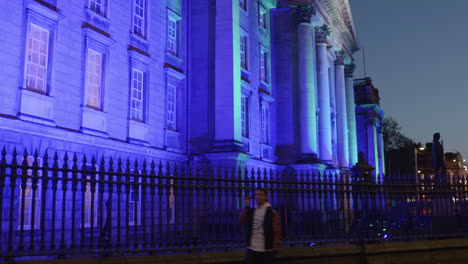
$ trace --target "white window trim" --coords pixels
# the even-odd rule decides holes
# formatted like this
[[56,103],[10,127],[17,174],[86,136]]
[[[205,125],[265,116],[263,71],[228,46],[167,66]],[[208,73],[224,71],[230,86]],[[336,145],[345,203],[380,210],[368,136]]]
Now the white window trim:
[[[145,112],[146,98],[146,72],[145,72],[133,67],[131,70],[131,77],[130,98],[130,119],[138,121],[143,122],[145,121],[145,117],[146,111]],[[141,99],[135,98],[134,96],[135,90],[139,87],[135,87],[135,81],[139,81],[135,79],[135,74],[141,75],[141,91],[135,91],[140,93],[141,93]],[[141,112],[139,118],[133,116],[134,108],[133,107],[133,102],[138,100],[142,108],[138,109],[134,109]]]
[[262,144],[269,145],[270,143],[270,110],[268,105],[263,105],[260,107],[261,111],[261,140]]
[[[269,13],[267,8],[259,1],[258,12],[258,23],[260,28],[264,30],[268,31],[269,25]],[[264,22],[265,26],[264,27],[261,23],[261,19],[262,11],[264,12],[265,17]]]
[[[180,56],[181,48],[181,16],[169,9],[167,9],[167,19],[166,24],[167,22],[166,31],[166,52],[174,56],[178,57]],[[172,21],[171,20],[175,22],[175,41],[174,46],[175,44],[175,50],[171,50],[169,47],[169,21]]]
[[[105,70],[106,66],[105,62],[106,58],[106,54],[104,54],[92,48],[88,47],[86,50],[86,61],[85,84],[85,99],[84,106],[98,110],[103,110],[103,98],[105,86],[104,87],[105,79]],[[90,85],[89,79],[90,79],[90,55],[100,56],[99,75],[99,88],[97,96],[97,105],[93,105],[89,104],[88,100],[90,95],[89,93]]]
[[[270,59],[271,61],[270,55],[270,51],[264,45],[260,44],[259,68],[260,72],[259,71],[260,80],[261,82],[266,84],[269,85],[271,81],[270,80]],[[265,81],[262,77],[262,60],[264,61],[265,75]],[[265,59],[265,53],[266,55],[266,62]]]
[[[101,89],[100,100],[100,104],[99,111],[105,111],[107,108],[106,92],[108,85],[108,79],[109,59],[110,45],[116,42],[109,38],[97,32],[92,29],[85,28],[84,30],[86,37],[85,48],[83,56],[85,60],[84,67],[84,83],[83,106],[87,106],[87,93],[88,89],[87,85],[88,55],[88,50],[92,50],[101,54],[102,56]],[[89,108],[95,109],[93,106]]]
[[[251,98],[250,96],[246,94],[242,94],[241,99],[241,134],[243,138],[249,138],[250,136],[250,118]],[[244,111],[245,118],[242,117],[243,113]],[[243,102],[245,97],[246,103],[246,104]],[[245,124],[245,134],[244,131],[244,122]],[[245,104],[245,108],[244,110],[244,106]]]
[[[26,47],[24,77],[24,87],[29,90],[44,94],[48,94],[50,85],[50,61],[51,53],[51,34],[52,32],[48,29],[41,26],[33,22],[28,24],[26,40]],[[31,42],[30,35],[33,28],[43,32],[47,32],[47,38],[45,60],[45,65],[44,67],[29,60],[28,57],[29,51],[33,49],[29,47]],[[29,69],[28,71],[30,65],[39,66],[37,67],[45,68],[45,74],[43,77],[43,88],[42,90],[35,87],[31,87],[28,85],[29,75]]]
[[[148,13],[149,15],[148,8],[148,0],[142,0],[143,2],[143,17],[140,16],[136,14],[136,1],[138,0],[132,0],[133,4],[132,5],[132,15],[131,17],[132,21],[131,26],[132,24],[132,28],[131,32],[135,35],[140,37],[146,40],[148,37]],[[138,34],[135,30],[135,16],[138,16],[141,20],[142,18],[142,25],[141,34]]]
[[[178,92],[178,89],[176,84],[169,82],[167,83],[166,92],[166,125],[167,129],[175,131],[177,131],[177,116],[178,110],[177,112],[178,100],[177,96]],[[173,89],[173,95],[172,93],[173,99],[173,103],[172,101],[173,106],[173,110],[171,114],[170,112],[169,105],[170,104],[169,97],[170,93],[170,89]],[[172,113],[172,120],[169,120],[170,113],[171,115]]]
[[106,18],[108,17],[109,5],[109,0],[102,0],[102,7],[103,9],[101,13],[99,13],[91,9],[91,2],[97,0],[88,0],[87,3],[87,9],[88,9],[92,12]]
[[[248,0],[239,0],[239,9],[247,15],[248,15],[248,11],[249,7]],[[241,1],[245,2],[244,3],[245,8],[241,5]]]
[[[21,60],[21,68],[23,72],[18,77],[18,82],[21,86],[20,95],[20,101],[18,117],[23,120],[39,123],[47,125],[55,126],[54,117],[54,112],[55,98],[53,97],[55,92],[54,87],[54,49],[56,42],[56,36],[58,21],[64,16],[55,10],[47,7],[35,1],[24,1],[26,23],[24,23],[24,31],[27,33],[23,35],[22,44],[23,52]],[[30,24],[34,24],[49,31],[48,55],[47,76],[46,75],[47,82],[46,93],[39,93],[32,90],[26,89],[27,56],[28,38]]]
[[[115,41],[91,28],[83,28],[83,32],[85,37],[85,45],[83,51],[82,58],[84,59],[82,73],[83,71],[82,86],[82,104],[81,106],[82,110],[81,131],[85,133],[95,135],[107,137],[109,136],[107,132],[107,97],[108,77],[110,50],[110,46],[115,43]],[[87,74],[87,55],[88,49],[92,49],[102,54],[103,54],[103,60],[101,100],[100,109],[91,108],[86,106],[87,102],[87,80],[86,82]]]
[[[240,41],[239,51],[240,57],[240,65],[241,69],[245,71],[249,71],[250,66],[249,55],[249,33],[241,28],[240,33],[240,37],[239,35]],[[245,68],[242,64],[242,60],[245,55]],[[244,46],[244,55],[242,54],[242,50],[241,48],[243,44]],[[246,37],[246,43],[243,43],[242,38],[245,37]]]

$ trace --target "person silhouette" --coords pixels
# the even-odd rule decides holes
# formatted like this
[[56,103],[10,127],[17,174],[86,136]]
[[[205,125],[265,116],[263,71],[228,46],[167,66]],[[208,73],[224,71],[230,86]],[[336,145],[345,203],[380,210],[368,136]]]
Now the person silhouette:
[[440,133],[434,133],[433,138],[432,146],[433,168],[435,170],[435,174],[434,175],[437,182],[438,183],[444,183],[445,181],[446,169],[444,151],[443,146],[440,141]]

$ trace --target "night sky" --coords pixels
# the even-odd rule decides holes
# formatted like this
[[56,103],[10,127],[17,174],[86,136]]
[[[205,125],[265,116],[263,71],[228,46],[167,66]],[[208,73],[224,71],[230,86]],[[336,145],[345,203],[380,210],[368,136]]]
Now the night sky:
[[[459,152],[468,159],[468,0],[349,0],[361,44],[365,49],[367,65],[367,76],[371,77],[375,86],[380,90],[381,104],[386,115],[393,117],[403,128],[403,133],[417,142],[428,142],[432,140],[432,134],[437,131],[441,133],[446,152]],[[364,76],[362,49],[354,55],[357,66],[354,78],[360,78]]]

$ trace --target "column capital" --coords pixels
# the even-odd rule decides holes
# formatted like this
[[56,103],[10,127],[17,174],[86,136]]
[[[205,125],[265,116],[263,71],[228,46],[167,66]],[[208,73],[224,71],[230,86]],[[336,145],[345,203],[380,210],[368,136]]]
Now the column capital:
[[331,30],[329,26],[325,24],[321,26],[316,26],[315,29],[316,42],[319,43],[326,43],[327,41],[327,36],[329,36],[331,32]]
[[351,64],[345,64],[345,77],[348,78],[353,78],[354,71],[356,67],[354,63],[349,63]]
[[312,19],[312,17],[316,12],[316,8],[315,4],[310,3],[306,3],[304,4],[300,4],[292,6],[291,7],[294,15],[296,16],[296,20],[298,24],[301,23],[311,23]]
[[335,51],[335,54],[336,58],[334,62],[334,65],[337,66],[344,66],[344,60],[346,59],[347,55],[345,51],[341,50],[337,51]]

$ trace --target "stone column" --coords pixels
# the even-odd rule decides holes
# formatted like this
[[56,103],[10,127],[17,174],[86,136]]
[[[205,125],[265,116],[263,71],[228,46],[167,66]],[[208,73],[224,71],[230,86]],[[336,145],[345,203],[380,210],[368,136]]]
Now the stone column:
[[354,91],[354,85],[353,74],[356,66],[352,63],[345,65],[345,79],[346,101],[347,117],[348,135],[348,139],[349,161],[350,167],[354,166],[358,161],[358,148],[357,141],[356,118],[355,102]]
[[379,173],[380,173],[379,169],[378,150],[377,143],[376,122],[375,117],[367,117],[366,123],[367,135],[367,153],[368,155],[367,160],[369,164],[373,166],[375,169],[375,178],[378,178]]
[[314,62],[314,55],[315,51],[313,43],[314,32],[314,28],[311,23],[312,16],[315,14],[315,6],[311,4],[304,4],[293,7],[293,12],[295,13],[297,21],[297,44],[298,49],[297,53],[298,69],[298,85],[299,107],[300,129],[300,146],[301,158],[303,162],[314,162],[317,158],[317,122],[316,117],[315,78],[314,71],[315,67]]
[[241,133],[241,108],[240,47],[239,8],[239,4],[232,1],[220,0],[216,0],[215,37],[215,44],[214,100],[214,127],[215,131],[214,136],[215,139],[213,152],[236,152],[242,150]]
[[340,168],[349,168],[349,161],[348,138],[347,111],[346,102],[345,72],[344,61],[345,55],[346,55],[344,51],[336,52],[335,69],[335,83],[336,105],[337,132],[338,159]]
[[385,162],[384,143],[382,131],[381,121],[380,120],[379,125],[377,128],[377,139],[378,143],[379,159],[379,167],[381,178],[385,173]]
[[320,149],[319,158],[327,163],[332,164],[333,155],[332,150],[332,140],[331,119],[330,98],[330,94],[328,66],[327,36],[330,34],[330,28],[326,25],[315,27],[316,38],[317,68],[317,74],[319,114],[319,135]]

